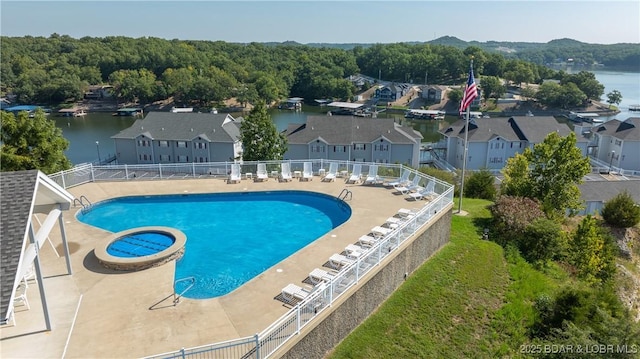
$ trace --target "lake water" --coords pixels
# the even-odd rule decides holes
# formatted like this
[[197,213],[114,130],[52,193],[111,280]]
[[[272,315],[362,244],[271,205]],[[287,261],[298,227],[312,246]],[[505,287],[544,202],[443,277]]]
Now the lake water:
[[[55,120],[57,126],[62,129],[64,137],[70,141],[70,145],[66,155],[73,164],[77,164],[97,161],[99,157],[103,159],[115,155],[115,146],[112,136],[131,126],[136,119],[132,117],[125,117],[113,116],[109,113],[90,113],[83,117],[56,117],[53,113],[51,118]],[[617,115],[602,118],[608,120],[615,118],[621,120],[640,115],[640,113],[628,111],[630,105],[640,104],[640,73],[634,72],[592,71],[595,75],[597,80],[605,86],[605,90],[602,100],[606,102],[606,94],[614,90],[620,91],[623,98],[619,106],[621,113]],[[324,115],[328,109],[324,107],[310,106],[303,106],[302,111],[270,110],[271,117],[278,130],[282,131],[291,123],[305,123],[307,115]],[[447,125],[448,121],[455,121],[456,118],[447,116],[447,121],[408,121],[411,126],[422,133],[424,137],[424,142],[437,142],[441,136],[438,132],[440,128]],[[407,121],[402,114],[383,114],[378,117],[391,117],[400,122]],[[231,113],[234,117],[242,115],[239,113]]]
[[640,105],[640,73],[621,72],[609,71],[592,71],[599,82],[605,86],[604,94],[602,100],[606,103],[607,99],[606,95],[614,90],[618,90],[622,95],[622,102],[618,105],[620,113],[614,116],[604,117],[602,118],[606,120],[614,119],[625,120],[630,117],[635,117],[640,116],[640,112],[635,112],[629,111],[629,105]]

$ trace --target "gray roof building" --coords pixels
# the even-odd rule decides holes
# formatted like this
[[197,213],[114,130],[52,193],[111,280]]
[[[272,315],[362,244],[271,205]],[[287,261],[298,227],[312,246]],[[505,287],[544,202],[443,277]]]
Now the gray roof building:
[[608,121],[592,129],[595,133],[604,134],[620,139],[630,141],[640,141],[640,117],[633,117],[623,121],[615,119]]
[[146,136],[155,140],[180,140],[189,141],[198,136],[205,138],[213,142],[227,142],[232,143],[240,139],[239,122],[228,114],[190,113],[149,112],[145,118],[136,120],[132,126],[111,137],[115,139],[119,138],[132,139],[136,138],[141,134],[145,134]]
[[403,126],[395,122],[394,118],[379,118],[375,119],[362,117],[350,116],[308,116],[305,124],[290,124],[285,133],[290,144],[306,144],[320,137],[331,144],[342,144],[363,143],[372,142],[383,137],[394,143],[403,143],[408,144],[419,143],[423,137],[421,133],[409,127]]
[[636,204],[640,204],[640,180],[623,180],[619,181],[586,181],[579,185],[582,200],[585,201],[585,209],[581,214],[592,214],[599,213],[604,205],[604,203],[612,199],[619,194],[625,191],[629,194]]
[[[37,282],[42,284],[38,256],[38,250],[34,247],[37,243],[39,250],[57,221],[60,226],[64,226],[61,215],[63,210],[68,210],[73,202],[74,197],[38,170],[28,171],[0,172],[0,202],[2,209],[0,216],[0,284],[1,288],[0,303],[1,321],[5,323],[11,320],[13,313],[13,301],[16,291],[28,269],[35,265],[35,271],[39,277]],[[32,218],[35,213],[47,213],[47,218],[40,226],[37,232],[32,227]],[[42,300],[48,329],[50,329],[46,306],[46,300]],[[70,275],[71,268],[67,250],[67,266]],[[63,245],[67,248],[66,240],[63,233]],[[44,298],[43,286],[41,288],[41,297]],[[30,231],[35,234],[34,238],[30,235]]]
[[[532,143],[541,143],[547,135],[552,132],[556,132],[563,137],[568,135],[572,132],[566,124],[561,124],[553,116],[520,116],[522,117],[486,118],[470,119],[470,129],[468,137],[469,142],[484,142],[490,140],[496,136],[500,136],[511,141],[526,141]],[[465,120],[459,120],[444,130],[439,132],[448,137],[458,137],[464,140],[465,134]]]
[[631,117],[624,121],[614,119],[593,127],[591,131],[593,135],[593,140],[590,146],[592,149],[592,155],[602,162],[608,164],[617,171],[625,171],[625,174],[640,175],[640,117]]
[[121,164],[185,163],[230,161],[241,156],[242,148],[240,133],[240,125],[241,119],[236,119],[228,114],[191,113],[151,112],[143,119],[136,120],[132,126],[113,136],[115,144],[117,161]]
[[[469,120],[467,168],[474,170],[485,168],[495,170],[501,169],[509,158],[523,152],[525,148],[531,148],[536,144],[543,142],[547,135],[554,132],[564,137],[573,132],[566,124],[559,123],[553,116],[521,116],[523,117],[495,118],[477,118]],[[447,162],[458,168],[462,168],[464,161],[464,144],[466,128],[466,120],[459,120],[439,132],[445,136]],[[586,157],[588,140],[581,135],[577,135],[577,146],[582,152]]]
[[308,116],[305,124],[290,124],[284,132],[288,140],[288,150],[285,154],[285,158],[292,159],[311,159],[318,158],[338,160],[361,161],[365,162],[406,163],[416,167],[419,165],[419,147],[423,136],[413,128],[397,124],[393,118],[372,118],[349,116]]

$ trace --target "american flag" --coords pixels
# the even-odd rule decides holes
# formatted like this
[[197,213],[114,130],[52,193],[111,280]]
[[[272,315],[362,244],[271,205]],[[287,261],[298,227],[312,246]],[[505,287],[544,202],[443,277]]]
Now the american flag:
[[478,95],[477,92],[477,87],[474,79],[473,70],[472,66],[470,66],[469,75],[465,91],[464,92],[459,111],[461,112],[465,111]]

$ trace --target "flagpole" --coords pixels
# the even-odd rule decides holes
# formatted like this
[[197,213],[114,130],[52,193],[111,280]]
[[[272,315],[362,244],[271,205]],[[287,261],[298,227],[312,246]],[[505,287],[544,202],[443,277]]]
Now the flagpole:
[[460,192],[459,199],[458,213],[462,213],[462,203],[465,175],[466,165],[468,153],[468,135],[469,129],[470,109],[469,105],[466,110],[465,133],[463,158],[463,162],[461,178]]
[[[462,212],[462,203],[464,186],[466,166],[468,153],[468,135],[469,131],[470,111],[470,104],[466,109],[465,134],[464,144],[463,159],[463,164],[462,169],[460,190],[459,199],[458,213],[461,214]],[[473,56],[470,61],[470,72],[473,68]]]

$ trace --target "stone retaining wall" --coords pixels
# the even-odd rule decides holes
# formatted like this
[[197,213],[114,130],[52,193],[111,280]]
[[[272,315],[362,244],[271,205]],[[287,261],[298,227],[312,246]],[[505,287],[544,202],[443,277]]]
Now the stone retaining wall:
[[402,283],[405,279],[405,274],[409,275],[425,262],[432,255],[449,241],[452,212],[450,208],[442,212],[441,217],[436,220],[419,235],[403,244],[383,267],[370,273],[352,289],[356,291],[349,296],[341,298],[322,314],[300,333],[300,338],[297,342],[293,341],[273,356],[287,359],[302,358],[307,359],[322,358],[347,336],[389,297]]

